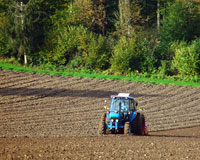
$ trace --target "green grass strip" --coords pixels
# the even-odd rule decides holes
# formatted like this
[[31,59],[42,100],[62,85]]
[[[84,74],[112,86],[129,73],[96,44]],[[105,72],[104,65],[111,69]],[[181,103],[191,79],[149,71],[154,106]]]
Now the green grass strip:
[[192,82],[176,81],[168,79],[157,79],[147,78],[136,76],[129,77],[119,76],[109,75],[97,74],[81,73],[77,72],[73,72],[67,71],[69,72],[55,71],[47,70],[31,68],[32,67],[25,67],[17,65],[5,63],[0,63],[0,68],[4,70],[11,70],[15,72],[26,72],[43,74],[56,75],[66,76],[70,76],[86,78],[90,78],[105,79],[115,80],[128,81],[139,82],[156,84],[175,85],[181,86],[185,86],[200,87],[200,83]]

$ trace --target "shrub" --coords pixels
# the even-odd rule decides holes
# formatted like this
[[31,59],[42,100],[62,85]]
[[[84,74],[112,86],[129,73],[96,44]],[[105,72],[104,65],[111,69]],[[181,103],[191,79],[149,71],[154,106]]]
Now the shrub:
[[178,72],[181,76],[186,76],[191,77],[198,75],[200,72],[199,73],[200,62],[199,57],[200,59],[200,39],[194,41],[189,45],[185,42],[183,41],[178,44],[175,49],[175,56],[173,60],[173,66]]
[[161,52],[161,58],[164,60],[171,60],[174,58],[169,49],[170,44],[174,42],[175,41],[180,41],[184,40],[188,42],[194,39],[194,37],[199,35],[199,29],[198,31],[199,21],[197,18],[199,15],[198,11],[195,6],[197,5],[195,5],[189,4],[193,2],[176,1],[167,7],[166,12],[162,21],[161,20],[162,25],[160,30],[161,44],[160,42]]
[[53,61],[58,63],[61,64],[66,64],[71,56],[75,55],[77,50],[78,45],[77,36],[77,32],[85,31],[84,30],[84,28],[80,26],[81,27],[69,27],[71,26],[64,28],[63,29],[59,35],[58,34],[57,40],[57,44],[53,51],[54,52],[52,58]]
[[69,27],[64,27],[61,29],[60,29],[58,33],[55,33],[49,37],[54,36],[56,37],[54,38],[48,38],[53,42],[49,42],[47,39],[46,46],[47,50],[44,51],[40,53],[40,54],[46,62],[54,64],[52,63],[54,63],[62,65],[67,63],[70,59],[71,57],[75,56],[77,51],[78,51],[79,43],[80,43],[78,38],[79,34],[80,33],[85,34],[86,30],[84,27],[80,26],[67,26]]
[[158,69],[158,72],[157,73],[164,75],[171,75],[175,72],[174,71],[172,68],[172,63],[171,65],[172,62],[171,61],[163,60],[161,61],[161,65]]
[[[131,72],[131,63],[132,61],[137,59],[137,55],[134,54],[134,46],[135,40],[133,39],[128,39],[127,37],[123,36],[122,36],[116,45],[117,46],[114,46],[112,59],[111,60],[111,71],[114,72],[116,73],[114,74],[127,74],[130,70]],[[135,65],[135,69],[137,65],[138,67],[138,62],[137,62],[133,65]]]
[[145,39],[142,40],[142,39],[137,40],[133,38],[129,38],[122,36],[116,45],[113,50],[113,56],[111,62],[111,71],[114,72],[116,73],[114,74],[126,74],[132,71],[136,71],[137,70],[141,72],[145,72],[152,71],[153,69],[153,65],[155,61],[153,54],[153,49],[151,49],[150,43]]
[[90,42],[88,47],[88,51],[87,52],[83,52],[86,54],[83,54],[84,64],[85,67],[92,70],[92,69],[99,70],[104,70],[108,68],[109,68],[110,64],[109,65],[111,54],[111,53],[109,45],[107,41],[104,37],[100,35],[101,36],[95,37],[92,38]]
[[143,72],[152,72],[154,69],[154,65],[156,61],[155,59],[154,52],[154,44],[153,44],[145,38],[141,39],[141,38],[137,40],[135,44],[135,52],[138,54],[139,58],[138,56],[139,62],[139,68],[136,69],[140,71]]
[[77,37],[78,32],[85,32],[86,29],[82,26],[80,25],[79,20],[77,17],[78,11],[76,6],[71,7],[71,5],[67,5],[67,3],[66,3],[64,8],[55,10],[55,12],[50,18],[52,25],[50,25],[49,30],[46,35],[42,51],[41,50],[40,55],[45,62],[46,63],[56,64],[60,65],[67,64],[70,59],[76,54],[78,46],[78,42]]
[[70,61],[68,65],[71,69],[76,69],[81,70],[79,69],[84,68],[88,70],[94,70],[101,71],[106,69],[109,68],[110,65],[111,49],[109,42],[106,38],[100,35],[98,36],[93,33],[82,27],[78,27],[76,31],[76,35],[75,39],[77,44],[76,47],[76,52],[74,52],[74,55],[70,57]]

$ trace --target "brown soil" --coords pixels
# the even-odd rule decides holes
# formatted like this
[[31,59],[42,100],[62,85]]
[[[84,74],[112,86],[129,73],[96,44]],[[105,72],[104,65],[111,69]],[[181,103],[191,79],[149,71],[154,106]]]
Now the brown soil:
[[[54,76],[39,74],[6,71],[0,70],[0,159],[99,159],[178,159],[199,159],[200,155],[200,88],[174,86],[170,85],[156,85],[132,82],[128,82],[82,78]],[[116,135],[98,136],[97,131],[100,115],[104,112],[103,105],[105,99],[109,102],[110,95],[119,93],[117,92],[128,92],[133,94],[139,105],[145,109],[144,114],[150,130],[150,135],[145,137]]]

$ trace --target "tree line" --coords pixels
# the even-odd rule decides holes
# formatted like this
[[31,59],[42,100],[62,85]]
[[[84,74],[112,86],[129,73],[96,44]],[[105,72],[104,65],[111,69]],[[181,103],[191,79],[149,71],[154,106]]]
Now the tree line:
[[200,71],[200,28],[200,9],[199,0],[102,0],[37,0],[0,0],[0,57],[5,58],[9,58],[14,57],[20,63],[27,63],[31,65],[47,64],[65,67],[76,71],[85,70],[99,72],[106,74],[125,75],[132,74],[142,74],[149,75],[156,73],[165,76],[176,75],[193,79],[198,79]]

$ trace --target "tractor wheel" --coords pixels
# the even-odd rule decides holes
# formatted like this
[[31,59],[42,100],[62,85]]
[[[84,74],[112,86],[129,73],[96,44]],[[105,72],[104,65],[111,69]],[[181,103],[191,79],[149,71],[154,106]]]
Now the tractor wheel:
[[136,116],[136,117],[131,124],[131,131],[135,136],[137,134],[138,126],[138,117],[140,116]]
[[130,123],[128,122],[126,122],[124,126],[124,135],[129,135],[131,132]]
[[145,119],[143,114],[140,114],[138,118],[137,134],[139,135],[145,135]]
[[99,123],[98,134],[101,135],[105,134],[106,132],[106,126],[105,122],[106,114],[104,113],[101,118],[100,122]]

